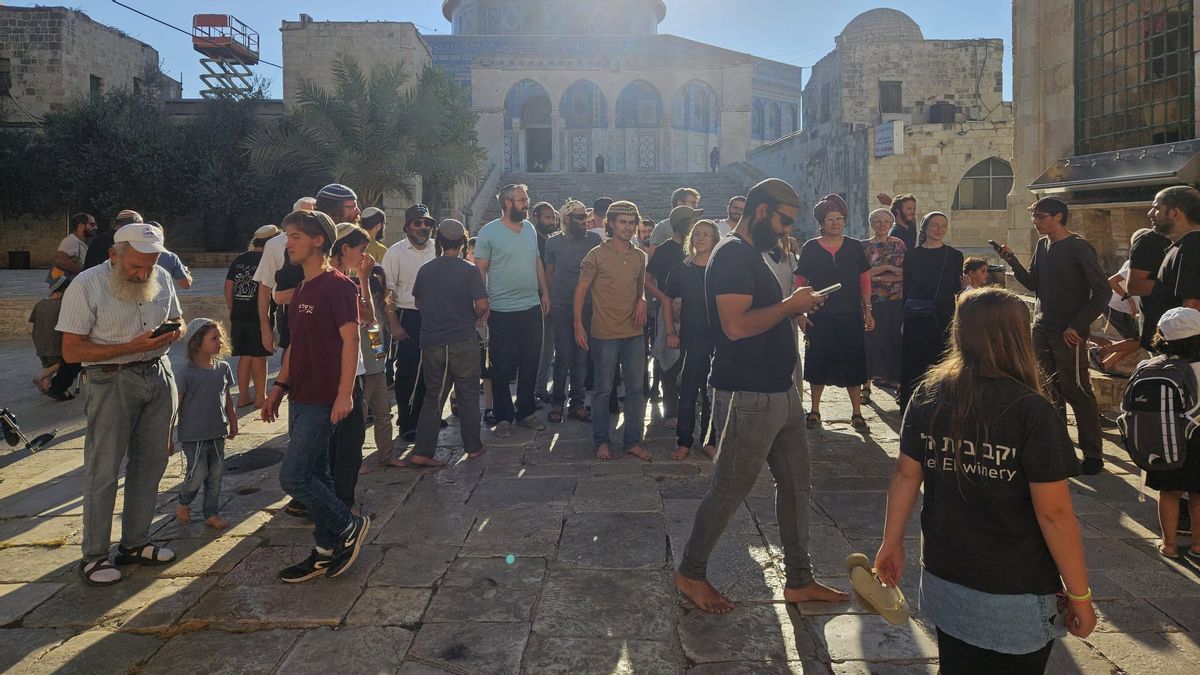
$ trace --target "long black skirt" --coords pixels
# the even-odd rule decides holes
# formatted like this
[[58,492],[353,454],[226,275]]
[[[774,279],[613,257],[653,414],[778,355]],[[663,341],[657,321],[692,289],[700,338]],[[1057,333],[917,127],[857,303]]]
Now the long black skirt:
[[921,317],[905,316],[903,323],[900,404],[901,411],[905,410],[916,384],[929,368],[941,359],[948,345],[948,322],[943,322],[934,317]]
[[858,312],[830,314],[817,312],[810,316],[812,323],[806,337],[804,379],[811,384],[840,387],[861,386],[867,379],[865,330],[862,316]]
[[875,321],[875,329],[865,334],[867,372],[869,377],[891,382],[900,382],[902,345],[903,302],[894,300],[875,302],[872,313]]

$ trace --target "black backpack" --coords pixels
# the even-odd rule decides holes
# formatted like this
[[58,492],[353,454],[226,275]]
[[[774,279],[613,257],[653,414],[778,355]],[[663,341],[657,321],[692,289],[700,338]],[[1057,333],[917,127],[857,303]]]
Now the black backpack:
[[1126,450],[1136,465],[1146,471],[1160,471],[1176,469],[1183,466],[1186,458],[1188,441],[1200,424],[1196,417],[1200,410],[1196,377],[1190,363],[1181,359],[1159,356],[1139,363],[1124,391],[1118,424]]

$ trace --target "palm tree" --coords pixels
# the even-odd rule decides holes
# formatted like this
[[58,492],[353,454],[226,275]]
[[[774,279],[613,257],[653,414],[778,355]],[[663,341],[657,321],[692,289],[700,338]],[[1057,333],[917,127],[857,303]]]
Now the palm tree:
[[[468,134],[458,133],[453,139],[434,132],[438,121],[413,112],[432,108],[426,97],[431,88],[420,84],[405,93],[409,77],[402,63],[376,64],[367,76],[352,57],[342,56],[333,60],[331,90],[307,80],[298,93],[298,101],[278,124],[266,125],[248,135],[245,143],[253,169],[270,176],[298,173],[351,186],[358,194],[363,205],[380,205],[385,194],[394,193],[413,200],[414,179],[428,172],[455,181],[476,175],[482,154],[476,143],[472,113],[465,109],[465,96],[447,99],[443,94],[440,73],[430,70],[422,79],[438,84],[438,105],[449,100],[464,107],[459,111],[433,110],[450,119],[462,119],[464,115],[472,120]],[[429,162],[431,152],[441,158],[436,162]],[[430,144],[439,139],[444,143]]]

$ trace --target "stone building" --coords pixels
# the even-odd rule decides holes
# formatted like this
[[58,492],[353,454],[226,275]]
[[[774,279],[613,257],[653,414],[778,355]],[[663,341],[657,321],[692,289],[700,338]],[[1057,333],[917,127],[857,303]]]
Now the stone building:
[[48,113],[64,109],[71,100],[97,96],[108,89],[154,87],[163,99],[178,99],[181,95],[181,83],[159,72],[159,54],[154,48],[117,30],[94,21],[81,11],[60,7],[0,7],[0,121],[6,124],[31,124]]
[[1090,240],[1111,272],[1127,256],[1129,235],[1148,224],[1147,211],[1155,191],[1172,184],[1197,184],[1200,144],[1197,139],[1196,36],[1200,27],[1192,0],[1015,0],[1014,5],[1014,99],[1018,122],[1015,137],[1015,185],[1009,199],[1009,242],[1020,255],[1028,256],[1036,239],[1026,208],[1036,197],[1054,195],[1064,198],[1072,207],[1071,226]]
[[[1012,186],[1012,105],[1003,101],[1003,43],[1000,39],[927,40],[913,19],[893,9],[874,9],[855,17],[835,39],[835,49],[816,63],[803,91],[804,129],[752,151],[749,161],[760,172],[786,178],[797,187],[806,213],[822,195],[834,192],[844,195],[852,208],[847,231],[854,236],[868,236],[867,214],[878,205],[875,194],[916,193],[921,213],[939,209],[950,215],[952,241],[971,252],[986,250],[986,240],[1003,234],[1007,221],[1005,198]],[[798,236],[813,236],[814,229],[800,229]]]

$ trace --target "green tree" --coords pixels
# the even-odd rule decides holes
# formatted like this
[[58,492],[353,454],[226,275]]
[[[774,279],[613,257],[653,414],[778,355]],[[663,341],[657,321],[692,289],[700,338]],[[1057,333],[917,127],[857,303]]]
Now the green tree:
[[419,176],[437,181],[453,181],[475,174],[482,156],[474,132],[474,117],[467,108],[465,95],[437,71],[427,71],[417,85],[406,92],[409,76],[402,63],[376,64],[367,75],[352,57],[339,57],[332,62],[332,89],[306,81],[297,95],[298,102],[279,123],[263,127],[249,134],[246,141],[251,166],[268,177],[292,172],[352,186],[363,205],[379,205],[387,192],[413,199],[413,179]]

